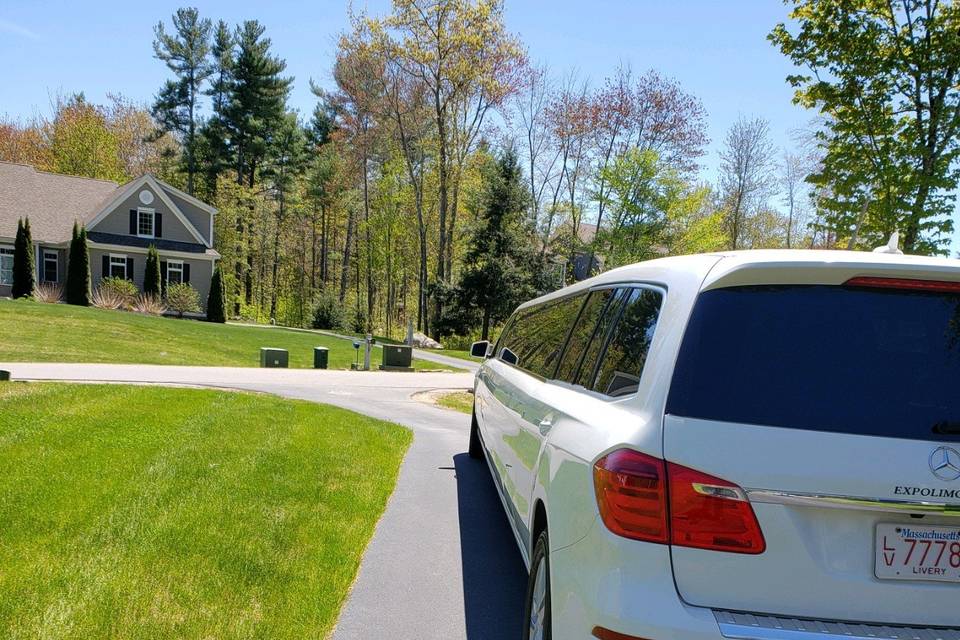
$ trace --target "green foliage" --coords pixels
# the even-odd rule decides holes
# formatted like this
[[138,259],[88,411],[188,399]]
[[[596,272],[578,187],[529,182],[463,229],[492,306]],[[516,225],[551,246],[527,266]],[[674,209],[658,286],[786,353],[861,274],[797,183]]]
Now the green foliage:
[[14,247],[12,296],[15,298],[32,297],[36,285],[35,268],[35,254],[29,219],[18,221]]
[[112,277],[108,277],[101,280],[98,286],[98,293],[120,301],[121,308],[127,309],[132,308],[139,293],[137,286],[130,280],[124,278]]
[[365,334],[369,331],[368,323],[368,319],[366,311],[360,307],[353,310],[351,321],[351,329],[354,333]]
[[286,67],[286,62],[270,53],[271,39],[264,37],[265,27],[255,20],[248,20],[238,27],[234,37],[238,51],[231,67],[229,101],[225,104],[222,122],[231,143],[230,149],[237,173],[238,182],[246,181],[248,185],[253,186],[256,170],[267,155],[272,134],[281,122],[286,112],[286,102],[292,83],[292,79],[281,75]]
[[159,255],[154,245],[150,245],[145,264],[143,293],[147,295],[160,296],[162,287]]
[[124,182],[128,179],[120,155],[120,140],[116,132],[112,130],[103,108],[88,103],[82,93],[73,96],[67,100],[58,99],[53,120],[48,127],[49,151],[51,155],[49,169],[57,173]]
[[168,285],[165,299],[168,307],[172,310],[178,313],[179,317],[183,317],[185,313],[195,313],[200,311],[200,307],[199,294],[196,289],[187,283],[176,283]]
[[211,23],[210,19],[200,19],[197,8],[181,8],[171,17],[175,33],[167,34],[162,21],[155,26],[154,54],[176,75],[176,80],[167,80],[156,97],[152,110],[153,115],[164,130],[176,133],[182,141],[183,162],[187,176],[187,193],[194,194],[194,177],[197,171],[197,116],[198,98],[205,80],[212,72],[209,62]]
[[[483,171],[484,182],[483,207],[476,225],[471,229],[460,285],[460,305],[463,310],[475,309],[479,312],[482,338],[488,337],[491,324],[501,322],[521,302],[535,295],[538,283],[536,277],[543,272],[533,240],[535,234],[525,213],[527,206],[527,194],[517,157],[512,149],[507,149],[496,162],[489,162]],[[463,326],[456,333],[465,333]]]
[[85,227],[81,227],[75,222],[73,229],[73,235],[70,247],[67,271],[66,300],[69,304],[84,306],[89,306],[91,299],[91,279],[89,263],[89,254],[87,244],[87,235]]
[[225,292],[221,267],[218,263],[211,280],[206,309],[206,317],[209,322],[225,323],[227,317]]
[[321,292],[314,307],[312,325],[313,329],[330,330],[342,330],[346,328],[345,315],[343,307],[337,296],[330,291],[325,290]]
[[844,238],[855,227],[865,246],[881,244],[895,229],[903,232],[903,250],[909,253],[945,253],[953,227],[951,219],[960,169],[960,85],[956,82],[960,63],[960,4],[925,0],[849,0],[790,0],[795,33],[780,23],[768,37],[795,65],[809,72],[786,78],[796,90],[795,103],[820,111],[825,125],[816,138],[825,155],[820,169],[809,180],[816,186],[818,203],[825,211],[820,227]]

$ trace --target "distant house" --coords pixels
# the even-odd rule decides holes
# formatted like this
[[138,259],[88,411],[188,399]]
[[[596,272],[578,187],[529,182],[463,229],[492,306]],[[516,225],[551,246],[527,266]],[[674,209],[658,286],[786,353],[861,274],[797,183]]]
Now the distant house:
[[189,283],[199,291],[202,301],[206,300],[215,263],[220,256],[212,247],[216,209],[148,174],[121,185],[108,181],[42,172],[28,165],[0,162],[0,296],[11,295],[13,250],[18,218],[29,217],[36,252],[37,278],[39,282],[65,283],[67,259],[74,221],[84,224],[88,232],[91,275],[94,288],[103,277],[127,278],[142,289],[147,250],[153,244],[160,254],[163,283]]

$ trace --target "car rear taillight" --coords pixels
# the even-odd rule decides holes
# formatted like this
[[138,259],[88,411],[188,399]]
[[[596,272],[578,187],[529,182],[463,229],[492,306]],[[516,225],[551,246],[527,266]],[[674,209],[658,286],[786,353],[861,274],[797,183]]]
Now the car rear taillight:
[[621,449],[612,452],[597,461],[594,467],[594,479],[596,495],[601,517],[608,528],[615,534],[634,539],[665,544],[669,540],[665,465],[662,460],[628,449]]
[[886,288],[904,290],[915,290],[933,292],[960,293],[960,282],[894,278],[862,276],[864,277],[856,277],[846,281],[843,285],[855,287]]
[[688,547],[759,555],[765,550],[765,542],[758,522],[744,491],[736,485],[715,477],[629,449],[612,451],[594,464],[594,482],[600,517],[609,530],[618,535],[637,540]]
[[751,505],[744,491],[738,486],[723,480],[671,462],[668,467],[670,493],[670,520],[672,545],[749,554],[761,554],[765,549],[765,540]]

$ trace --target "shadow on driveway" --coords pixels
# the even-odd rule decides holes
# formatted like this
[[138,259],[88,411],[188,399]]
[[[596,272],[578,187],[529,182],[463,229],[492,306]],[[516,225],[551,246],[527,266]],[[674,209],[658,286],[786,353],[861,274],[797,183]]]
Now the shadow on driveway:
[[454,456],[454,461],[458,490],[458,504],[467,640],[512,640],[521,638],[523,607],[527,578],[527,572],[486,464],[483,460],[473,460],[465,453]]

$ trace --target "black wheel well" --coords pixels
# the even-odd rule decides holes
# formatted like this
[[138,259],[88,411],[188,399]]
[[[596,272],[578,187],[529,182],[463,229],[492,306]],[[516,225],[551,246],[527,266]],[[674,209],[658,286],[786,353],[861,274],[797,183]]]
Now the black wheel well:
[[535,505],[533,523],[531,529],[530,551],[531,553],[541,533],[548,529],[547,516],[543,502],[538,499]]

